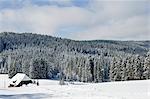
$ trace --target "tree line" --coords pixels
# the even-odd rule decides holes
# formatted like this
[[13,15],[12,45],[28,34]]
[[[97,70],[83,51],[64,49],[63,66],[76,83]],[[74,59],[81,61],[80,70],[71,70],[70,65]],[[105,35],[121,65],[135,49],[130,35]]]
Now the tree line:
[[45,35],[40,35],[28,33],[21,34],[11,33],[6,32],[0,34],[0,73],[8,73],[10,78],[14,76],[18,72],[22,72],[35,79],[58,79],[61,77],[62,80],[70,81],[93,82],[119,81],[133,80],[150,79],[150,50],[149,52],[150,45],[149,41],[110,41],[106,40],[84,41],[76,41],[72,40],[53,37]]

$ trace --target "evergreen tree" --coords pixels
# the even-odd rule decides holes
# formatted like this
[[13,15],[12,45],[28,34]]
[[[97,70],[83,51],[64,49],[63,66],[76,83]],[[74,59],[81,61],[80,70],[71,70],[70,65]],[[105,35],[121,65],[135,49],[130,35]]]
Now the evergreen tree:
[[150,79],[150,50],[149,53],[148,52],[144,62],[144,74],[143,72],[144,79]]

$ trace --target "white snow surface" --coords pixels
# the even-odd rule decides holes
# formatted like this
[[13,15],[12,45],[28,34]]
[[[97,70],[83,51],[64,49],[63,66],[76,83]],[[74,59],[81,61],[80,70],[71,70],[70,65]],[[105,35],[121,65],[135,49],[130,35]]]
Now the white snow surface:
[[31,84],[27,86],[17,87],[9,88],[7,87],[8,85],[9,80],[7,75],[0,74],[0,99],[150,99],[150,80],[146,80],[130,81],[116,82],[98,83],[86,83],[74,82],[74,84],[69,84],[71,83],[66,82],[66,85],[59,85],[59,81],[55,80],[39,80],[39,86],[37,86],[33,84]]

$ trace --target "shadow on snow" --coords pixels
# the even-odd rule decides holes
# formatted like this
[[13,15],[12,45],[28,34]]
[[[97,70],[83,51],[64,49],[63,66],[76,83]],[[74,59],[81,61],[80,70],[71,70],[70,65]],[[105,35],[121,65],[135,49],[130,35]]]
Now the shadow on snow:
[[44,99],[49,97],[49,98],[53,96],[45,94],[37,93],[35,94],[21,94],[7,95],[0,95],[0,99]]

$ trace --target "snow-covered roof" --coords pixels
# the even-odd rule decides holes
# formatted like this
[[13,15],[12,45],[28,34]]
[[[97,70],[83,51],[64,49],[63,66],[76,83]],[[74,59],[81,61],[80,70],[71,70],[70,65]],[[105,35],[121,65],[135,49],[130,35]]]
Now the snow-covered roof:
[[31,80],[26,74],[22,73],[17,73],[9,82],[9,84],[14,84],[12,85],[16,86],[22,81],[27,81]]

